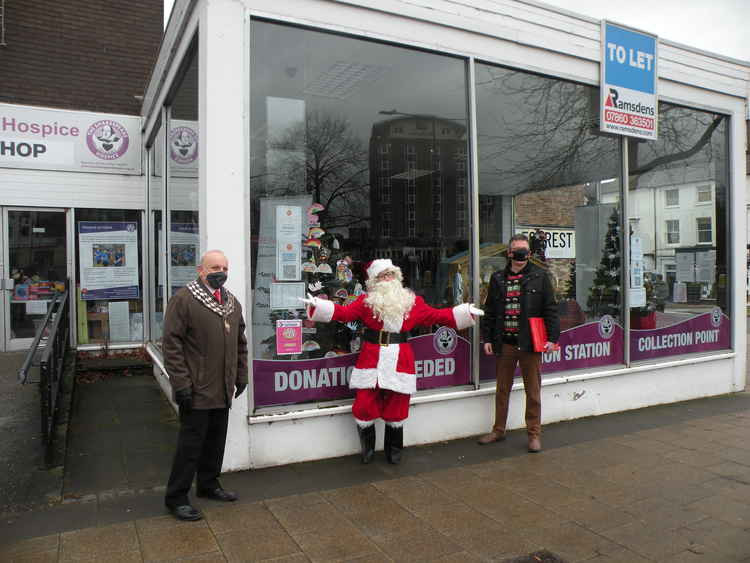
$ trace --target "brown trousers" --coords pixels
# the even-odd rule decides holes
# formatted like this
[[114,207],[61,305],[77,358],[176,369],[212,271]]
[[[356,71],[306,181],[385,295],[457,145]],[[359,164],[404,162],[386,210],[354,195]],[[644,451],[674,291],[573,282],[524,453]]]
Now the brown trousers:
[[516,347],[503,343],[501,353],[497,359],[496,368],[496,405],[494,431],[500,433],[505,433],[509,404],[509,398],[512,387],[516,365],[519,363],[523,379],[526,401],[525,419],[528,437],[539,437],[541,433],[541,377],[540,373],[541,359],[541,353],[520,351]]

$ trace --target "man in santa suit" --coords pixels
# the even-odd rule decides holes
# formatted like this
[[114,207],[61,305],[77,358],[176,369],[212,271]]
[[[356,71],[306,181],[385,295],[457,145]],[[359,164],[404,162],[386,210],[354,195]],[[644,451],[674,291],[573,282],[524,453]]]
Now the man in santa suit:
[[373,457],[376,439],[374,421],[380,417],[386,422],[384,448],[388,463],[399,464],[403,445],[403,422],[408,416],[410,395],[416,392],[415,362],[412,347],[407,341],[409,331],[418,326],[445,325],[460,330],[473,325],[477,316],[482,315],[483,311],[468,303],[445,309],[435,309],[426,304],[423,299],[404,287],[401,270],[388,259],[376,259],[367,268],[367,292],[349,305],[343,306],[310,295],[302,301],[308,306],[307,313],[310,320],[321,322],[337,321],[346,323],[358,320],[364,324],[363,343],[349,382],[350,388],[357,390],[352,410],[359,433],[363,463],[369,463]]

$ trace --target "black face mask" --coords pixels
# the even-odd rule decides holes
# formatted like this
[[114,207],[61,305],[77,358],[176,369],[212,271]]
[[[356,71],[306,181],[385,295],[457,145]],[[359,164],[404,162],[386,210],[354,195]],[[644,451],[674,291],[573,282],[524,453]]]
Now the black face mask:
[[511,256],[514,261],[522,262],[527,260],[529,255],[529,250],[525,249],[519,249],[511,252]]
[[227,273],[223,272],[212,272],[206,275],[206,280],[209,286],[214,289],[218,289],[223,286],[227,279]]

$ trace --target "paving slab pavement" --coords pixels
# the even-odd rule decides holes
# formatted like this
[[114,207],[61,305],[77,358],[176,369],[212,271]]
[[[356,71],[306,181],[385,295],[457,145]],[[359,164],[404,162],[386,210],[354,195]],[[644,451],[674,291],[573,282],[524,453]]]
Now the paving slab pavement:
[[[177,429],[172,417],[153,393],[152,379],[134,377],[93,384],[88,388],[107,414],[89,411],[96,423],[73,419],[72,426],[90,438],[88,461],[116,457],[122,466],[111,471],[106,464],[93,468],[81,462],[78,475],[66,475],[64,501],[56,506],[5,515],[0,524],[0,561],[425,561],[534,561],[526,555],[543,549],[565,562],[712,561],[750,561],[750,393],[742,393],[649,408],[545,426],[542,454],[526,454],[524,431],[511,432],[506,442],[479,447],[472,438],[405,449],[404,464],[389,466],[379,452],[373,465],[361,466],[355,456],[224,475],[223,486],[240,494],[240,502],[229,504],[197,500],[206,517],[200,522],[182,523],[163,513],[163,486]],[[124,407],[137,400],[145,404],[152,400],[148,413],[134,414],[145,429],[164,426],[163,433],[141,450],[133,449],[140,441],[116,430]],[[86,440],[76,447],[74,434],[67,454],[86,451]],[[74,409],[87,410],[78,389]],[[138,468],[129,459],[145,460]]]

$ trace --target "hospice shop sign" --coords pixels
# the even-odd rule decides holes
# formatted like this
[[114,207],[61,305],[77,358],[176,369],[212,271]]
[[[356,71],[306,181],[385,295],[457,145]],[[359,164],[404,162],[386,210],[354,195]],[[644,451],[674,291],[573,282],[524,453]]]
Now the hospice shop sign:
[[[253,375],[254,395],[256,407],[338,399],[352,397],[355,393],[347,386],[358,355],[354,353],[324,358],[301,360],[253,360]],[[470,356],[470,342],[448,327],[442,327],[435,333],[409,339],[414,355],[418,390],[466,384],[471,383]]]
[[605,132],[653,140],[657,138],[658,110],[657,83],[658,37],[605,21],[601,22],[601,41],[602,49],[600,69],[601,77],[600,129]]
[[89,113],[63,110],[43,109],[5,104],[0,104],[0,167],[31,169],[124,174],[141,174],[141,121],[139,117]]

